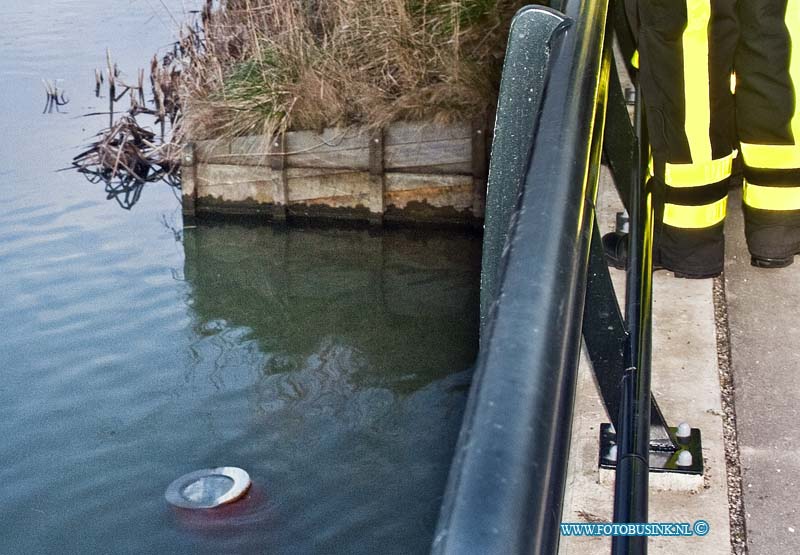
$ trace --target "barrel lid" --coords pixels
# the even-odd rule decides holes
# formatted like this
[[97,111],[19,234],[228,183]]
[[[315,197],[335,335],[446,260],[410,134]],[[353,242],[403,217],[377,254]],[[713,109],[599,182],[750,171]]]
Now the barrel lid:
[[227,466],[200,470],[186,474],[177,479],[170,484],[165,493],[166,500],[174,506],[187,509],[209,509],[238,500],[245,494],[251,485],[251,481],[247,472],[241,468]]

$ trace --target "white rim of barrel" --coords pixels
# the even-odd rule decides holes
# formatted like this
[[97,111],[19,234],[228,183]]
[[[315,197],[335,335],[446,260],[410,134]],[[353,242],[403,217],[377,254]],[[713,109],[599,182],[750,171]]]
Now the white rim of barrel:
[[[238,500],[247,492],[251,484],[250,478],[247,472],[241,468],[226,466],[195,471],[184,475],[173,481],[166,490],[165,495],[167,502],[177,507],[189,509],[211,509]],[[215,477],[226,478],[232,481],[231,487],[215,497],[201,501],[196,501],[187,497],[185,493],[186,489],[202,480]]]

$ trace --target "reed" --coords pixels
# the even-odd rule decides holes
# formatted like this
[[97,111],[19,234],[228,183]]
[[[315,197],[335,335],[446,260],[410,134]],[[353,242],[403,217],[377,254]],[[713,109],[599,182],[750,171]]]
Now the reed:
[[[208,0],[198,18],[183,25],[179,39],[169,52],[150,61],[150,99],[145,98],[144,70],[137,71],[137,84],[123,82],[121,72],[107,50],[105,71],[95,71],[95,94],[107,87],[109,125],[86,150],[73,159],[73,166],[94,182],[104,182],[109,195],[127,209],[135,204],[145,182],[165,181],[174,188],[180,187],[180,145],[190,141],[338,126],[363,125],[377,129],[397,120],[419,120],[448,123],[491,112],[496,104],[508,26],[517,8],[528,3],[520,0],[222,0],[220,5]],[[45,83],[49,100],[56,106],[66,101],[53,84]],[[137,115],[152,116],[161,136],[138,124]],[[121,111],[116,104],[128,95],[131,107]]]
[[198,25],[186,27],[179,48],[185,60],[179,94],[183,110],[182,132],[195,140],[253,134],[270,134],[291,129],[315,129],[356,124],[379,127],[398,120],[425,120],[448,122],[491,111],[495,104],[508,27],[515,11],[527,2],[516,0],[226,0],[216,10],[208,0]]

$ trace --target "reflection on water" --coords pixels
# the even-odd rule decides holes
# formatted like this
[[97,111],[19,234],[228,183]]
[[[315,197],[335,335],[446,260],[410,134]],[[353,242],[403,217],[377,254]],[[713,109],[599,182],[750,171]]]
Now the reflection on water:
[[77,169],[78,173],[82,174],[90,184],[95,185],[103,184],[107,200],[115,200],[118,206],[126,210],[130,210],[140,201],[142,192],[147,184],[164,183],[168,185],[175,195],[176,200],[179,200],[180,182],[178,176],[170,175],[166,177],[157,176],[152,179],[142,179],[132,176],[117,177],[113,178],[102,172],[91,171],[87,169]]
[[[476,298],[478,243],[473,237],[418,237],[401,231],[374,235],[366,231],[245,229],[234,225],[186,231],[185,279],[193,286],[189,302],[196,317],[194,325],[198,338],[191,346],[192,357],[186,376],[189,391],[197,389],[215,393],[206,409],[215,441],[226,444],[239,466],[245,458],[255,479],[266,491],[268,516],[248,520],[257,523],[262,544],[271,552],[402,553],[425,552],[429,546],[465,400],[476,340]],[[233,404],[241,404],[248,430],[238,430],[234,441],[218,428],[228,428]]]
[[[225,367],[233,360],[246,359],[254,348],[271,353],[263,376],[287,375],[314,366],[314,371],[331,374],[345,372],[356,386],[382,386],[397,392],[411,392],[452,371],[453,363],[464,369],[471,362],[472,349],[457,354],[473,340],[473,326],[477,240],[471,237],[423,236],[419,233],[397,232],[374,234],[364,231],[305,229],[286,231],[268,227],[246,229],[235,225],[186,230],[184,241],[186,253],[185,279],[193,285],[192,309],[200,316],[196,331],[205,338],[192,347],[195,355]],[[229,342],[241,346],[233,353],[229,348]],[[364,363],[370,371],[360,371]]]
[[[60,251],[53,241],[72,242],[80,233],[65,228],[60,238],[36,243],[26,231],[10,239],[11,250],[0,256],[12,271],[0,276],[15,292],[0,313],[9,333],[0,342],[7,366],[0,417],[4,517],[0,545],[13,545],[12,553],[101,553],[183,553],[425,553],[429,547],[464,406],[477,339],[478,239],[470,237],[419,237],[411,233],[313,229],[291,230],[222,225],[184,230],[184,261],[178,269],[156,263],[146,249],[134,250],[119,241],[92,255]],[[194,513],[168,508],[163,491],[176,477],[197,468],[238,465],[250,473],[254,486],[243,501],[213,512]],[[27,256],[24,244],[38,256],[19,266]],[[25,222],[36,216],[17,214]]]

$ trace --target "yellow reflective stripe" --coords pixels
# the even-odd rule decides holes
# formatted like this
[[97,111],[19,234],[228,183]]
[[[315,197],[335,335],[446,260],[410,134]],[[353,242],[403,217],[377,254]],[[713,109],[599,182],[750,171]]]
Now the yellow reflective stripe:
[[736,72],[732,72],[730,78],[730,88],[731,94],[735,94],[736,90],[737,82]]
[[669,204],[665,204],[664,210],[663,223],[674,227],[683,228],[694,229],[710,227],[723,221],[726,215],[727,207],[727,197],[722,199],[711,204],[698,206],[692,206]]
[[639,69],[639,54],[638,50],[639,49],[635,50],[631,58],[631,64],[634,68]]
[[745,183],[743,191],[743,201],[748,206],[758,209],[777,211],[800,210],[800,187],[771,187],[755,185],[750,183]]
[[745,164],[750,167],[765,169],[800,169],[800,146],[797,142],[800,138],[800,98],[798,98],[798,86],[800,86],[800,35],[800,0],[787,0],[785,23],[790,36],[790,43],[793,47],[790,52],[789,69],[789,74],[795,97],[794,113],[790,123],[792,133],[795,145],[774,145],[741,143],[741,149]]
[[770,145],[741,143],[741,149],[745,164],[750,167],[754,168],[769,169],[793,169],[800,168],[800,146],[794,145]]
[[686,0],[687,10],[687,25],[683,33],[682,44],[683,48],[685,116],[685,131],[689,144],[692,160],[696,163],[712,160],[712,151],[710,137],[710,93],[708,28],[711,15],[711,0]]
[[732,170],[732,163],[738,152],[734,151],[726,157],[705,162],[686,164],[676,164],[666,163],[664,180],[666,184],[674,187],[695,187],[717,183],[731,176]]
[[798,98],[798,86],[800,86],[800,52],[797,51],[800,49],[800,0],[787,0],[785,20],[786,28],[789,32],[791,49],[790,48],[789,73],[795,97],[795,110],[791,123],[791,127],[795,144],[800,143],[800,102]]

